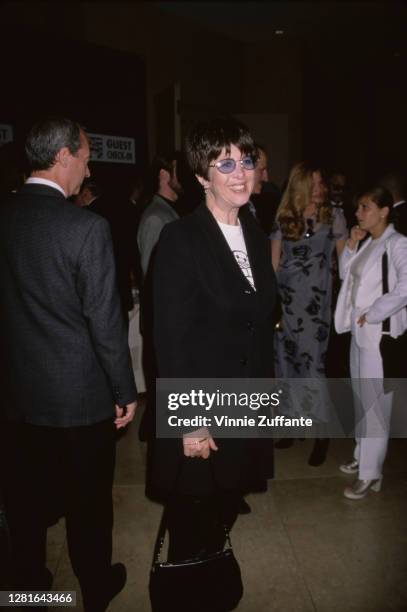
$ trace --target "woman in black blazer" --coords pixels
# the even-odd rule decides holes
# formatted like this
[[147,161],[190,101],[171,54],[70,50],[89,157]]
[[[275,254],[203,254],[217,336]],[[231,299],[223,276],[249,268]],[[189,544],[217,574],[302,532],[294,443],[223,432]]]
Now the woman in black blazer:
[[[233,119],[211,121],[196,127],[187,139],[187,153],[189,164],[205,191],[205,202],[191,214],[166,226],[162,232],[158,246],[154,274],[154,334],[159,376],[165,378],[239,378],[271,377],[273,365],[272,313],[276,297],[276,287],[268,240],[250,213],[245,210],[252,190],[257,152],[252,138],[246,127]],[[170,536],[169,558],[178,561],[196,556],[202,550],[212,551],[222,549],[225,539],[222,522],[231,525],[236,518],[239,501],[244,493],[255,490],[265,490],[267,478],[272,476],[272,440],[238,439],[213,439],[209,431],[202,429],[179,440],[156,439],[152,460],[152,487],[165,498]]]

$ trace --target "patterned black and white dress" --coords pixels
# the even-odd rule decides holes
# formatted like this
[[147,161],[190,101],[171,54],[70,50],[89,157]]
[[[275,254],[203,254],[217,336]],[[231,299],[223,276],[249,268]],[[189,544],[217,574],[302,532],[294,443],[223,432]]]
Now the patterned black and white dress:
[[334,209],[332,224],[315,224],[315,219],[311,219],[302,238],[296,241],[284,239],[276,222],[270,238],[281,240],[281,258],[277,273],[278,285],[282,303],[282,313],[281,328],[275,335],[275,371],[277,377],[292,378],[319,378],[325,374],[325,361],[332,316],[331,306],[332,290],[332,259],[336,240],[347,238],[346,222],[342,211]]

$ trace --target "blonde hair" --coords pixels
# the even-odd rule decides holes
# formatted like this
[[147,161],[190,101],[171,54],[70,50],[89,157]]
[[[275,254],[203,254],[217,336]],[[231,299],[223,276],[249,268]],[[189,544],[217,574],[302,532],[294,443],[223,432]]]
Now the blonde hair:
[[[287,185],[277,212],[276,219],[279,223],[283,238],[289,240],[300,240],[305,230],[305,224],[303,215],[304,211],[311,201],[312,190],[313,186],[313,173],[319,171],[318,168],[310,166],[303,162],[299,162],[293,167],[290,173]],[[317,222],[328,224],[332,224],[332,211],[330,205],[326,202],[317,207]]]

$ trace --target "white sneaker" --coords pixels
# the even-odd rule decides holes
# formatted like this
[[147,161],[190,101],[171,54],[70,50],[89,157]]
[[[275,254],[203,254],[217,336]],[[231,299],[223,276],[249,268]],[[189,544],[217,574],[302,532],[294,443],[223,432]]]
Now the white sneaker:
[[344,473],[349,475],[357,473],[359,468],[359,465],[357,460],[353,460],[349,462],[339,466],[339,470]]
[[354,500],[359,500],[364,498],[368,493],[370,489],[376,492],[380,492],[382,483],[382,475],[379,479],[365,480],[361,480],[357,479],[351,487],[345,488],[344,492],[344,496],[349,499]]

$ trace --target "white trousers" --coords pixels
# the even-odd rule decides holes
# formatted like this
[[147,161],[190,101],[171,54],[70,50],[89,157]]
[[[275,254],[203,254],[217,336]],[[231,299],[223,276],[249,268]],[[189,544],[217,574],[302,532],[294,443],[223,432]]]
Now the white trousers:
[[359,462],[359,479],[365,480],[376,479],[380,477],[387,450],[388,443],[393,393],[384,393],[383,386],[383,365],[379,347],[373,349],[359,348],[352,335],[350,357],[350,367],[355,408],[356,426],[356,445],[353,457]]

